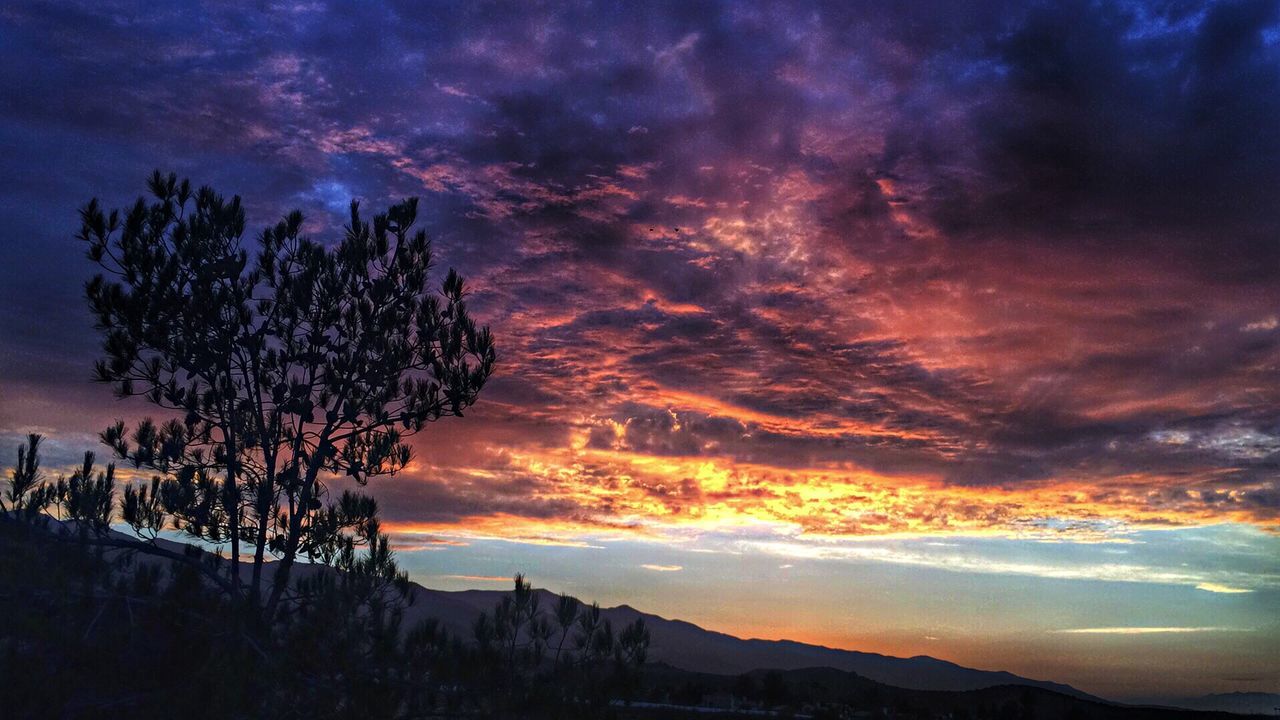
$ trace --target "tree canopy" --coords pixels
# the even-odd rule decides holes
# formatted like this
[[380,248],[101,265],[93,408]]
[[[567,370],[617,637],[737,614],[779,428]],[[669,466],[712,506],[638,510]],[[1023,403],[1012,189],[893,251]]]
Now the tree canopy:
[[[291,567],[299,556],[354,567],[356,546],[369,547],[365,570],[392,580],[395,570],[378,523],[376,501],[350,488],[336,496],[327,489],[333,478],[347,477],[358,484],[405,469],[412,457],[406,438],[444,416],[460,416],[474,402],[496,364],[492,334],[469,316],[463,279],[450,269],[436,293],[428,287],[434,259],[426,232],[415,229],[418,201],[409,198],[367,221],[354,200],[342,240],[329,246],[308,238],[302,214],[296,210],[246,244],[242,201],[156,172],[148,181],[149,199],[139,198],[129,209],[105,211],[95,198],[82,209],[79,236],[101,271],[86,285],[86,296],[102,338],[102,356],[94,366],[94,379],[111,385],[120,397],[139,396],[173,415],[161,421],[144,419],[131,429],[119,421],[101,434],[118,458],[155,475],[149,484],[124,488],[122,517],[143,538],[172,527],[209,542],[231,545],[226,585],[270,618],[287,597]],[[281,561],[269,583],[263,572],[268,555]],[[244,552],[253,554],[248,579],[239,570]]]

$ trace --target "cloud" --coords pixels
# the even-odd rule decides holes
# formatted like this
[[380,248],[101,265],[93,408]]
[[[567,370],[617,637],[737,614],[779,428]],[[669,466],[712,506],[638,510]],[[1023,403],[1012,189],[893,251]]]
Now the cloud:
[[1252,632],[1246,629],[1221,627],[1100,627],[1096,628],[1078,628],[1049,631],[1055,634],[1085,634],[1118,635],[1178,634],[1197,633]]
[[683,570],[683,566],[677,565],[647,564],[643,564],[639,566],[644,569],[659,572],[678,572]]
[[1013,561],[985,554],[923,552],[915,549],[858,544],[829,545],[771,541],[750,542],[755,549],[791,558],[858,560],[928,568],[953,572],[1021,576],[1065,580],[1182,585],[1212,592],[1251,592],[1203,580],[1203,572],[1174,567],[1100,562],[1082,562],[1057,564]]
[[442,575],[436,576],[445,579],[460,580],[472,582],[493,583],[513,583],[512,577],[500,576],[472,575],[460,575],[452,574],[450,575]]
[[[373,205],[418,194],[441,261],[468,277],[473,312],[493,325],[502,356],[499,374],[468,418],[440,423],[417,439],[415,466],[375,488],[391,526],[424,528],[440,537],[510,537],[524,543],[581,543],[591,533],[645,536],[775,528],[837,542],[874,535],[992,533],[1018,538],[1096,540],[1134,528],[1236,522],[1278,528],[1280,496],[1273,470],[1280,450],[1276,266],[1280,134],[1263,132],[1280,112],[1280,76],[1274,3],[992,3],[975,8],[939,3],[871,7],[819,2],[807,8],[709,3],[678,12],[651,4],[602,15],[577,6],[447,12],[379,3],[298,12],[273,6],[247,20],[233,5],[139,14],[122,5],[22,3],[6,9],[7,41],[0,51],[0,133],[14,149],[3,160],[3,239],[25,270],[1,284],[0,437],[34,425],[84,443],[113,418],[147,413],[84,382],[97,345],[78,290],[89,268],[67,236],[75,205],[95,195],[126,204],[154,165],[244,196],[255,227],[300,204],[317,240],[338,238],[347,194]],[[334,43],[333,27],[379,42]]]
[[1216,583],[1208,582],[1196,584],[1195,589],[1213,593],[1230,594],[1252,593],[1251,589],[1245,588],[1233,587]]

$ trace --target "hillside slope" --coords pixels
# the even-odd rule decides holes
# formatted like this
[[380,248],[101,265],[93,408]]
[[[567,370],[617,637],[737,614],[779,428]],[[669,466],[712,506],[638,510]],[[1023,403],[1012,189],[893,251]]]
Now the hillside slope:
[[[1025,678],[1007,672],[972,669],[927,656],[903,658],[826,647],[791,641],[744,639],[705,629],[691,623],[663,618],[623,605],[602,610],[602,614],[618,628],[642,616],[651,633],[650,659],[687,671],[734,675],[762,668],[785,670],[824,667],[855,673],[881,683],[916,690],[964,691],[1004,685],[1023,685],[1041,688],[1080,698],[1094,699],[1089,695],[1064,684]],[[491,610],[501,597],[502,591],[475,590],[454,592],[427,589],[415,584],[415,603],[410,609],[410,617],[435,617],[456,631],[467,634],[477,612]],[[555,603],[555,595],[543,589],[542,606],[549,608]]]

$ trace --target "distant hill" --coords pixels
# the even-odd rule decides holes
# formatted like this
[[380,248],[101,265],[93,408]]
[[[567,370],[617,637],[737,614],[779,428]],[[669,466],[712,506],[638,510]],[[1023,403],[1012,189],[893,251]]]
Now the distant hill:
[[[826,667],[857,674],[880,683],[917,690],[964,691],[1004,685],[1021,685],[1041,688],[1083,699],[1098,699],[1067,685],[1025,678],[1003,671],[976,670],[927,656],[904,658],[832,648],[791,641],[744,639],[705,629],[690,623],[641,612],[627,605],[603,609],[602,615],[619,627],[642,616],[651,633],[650,659],[682,670],[727,675],[735,675],[758,669],[794,670],[803,668]],[[478,612],[491,610],[503,595],[502,591],[477,590],[454,592],[433,590],[415,586],[416,599],[409,611],[411,617],[436,617],[457,631],[469,634],[471,624]],[[557,596],[542,589],[542,605],[550,609]]]
[[1160,704],[1181,708],[1208,711],[1218,711],[1245,714],[1275,715],[1280,707],[1280,694],[1255,692],[1235,692],[1229,693],[1212,694],[1196,697],[1165,699]]
[[[831,718],[885,717],[950,719],[969,718],[1033,718],[1037,720],[1231,720],[1241,717],[1225,713],[1150,707],[1135,707],[1079,698],[1029,685],[1003,685],[965,691],[937,691],[909,690],[878,683],[858,675],[829,668],[808,668],[783,671],[755,671],[749,674],[757,688],[770,685],[769,676],[774,675],[774,695],[782,695],[791,706],[801,708],[796,717]],[[666,695],[669,701],[659,706],[667,710],[659,713],[647,708],[621,717],[641,719],[707,718],[706,712],[716,712],[720,718],[785,717],[785,713],[772,712],[766,703],[747,699],[731,700],[743,685],[739,677],[682,671],[665,664],[648,666],[645,677],[651,694]],[[703,707],[684,705],[700,694]]]

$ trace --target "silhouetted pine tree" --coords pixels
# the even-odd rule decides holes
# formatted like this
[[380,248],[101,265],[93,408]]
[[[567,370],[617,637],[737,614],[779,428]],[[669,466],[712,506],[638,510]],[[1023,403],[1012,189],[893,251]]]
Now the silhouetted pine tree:
[[[303,235],[303,216],[295,211],[260,235],[253,254],[241,242],[246,222],[241,202],[156,172],[148,183],[152,200],[139,199],[129,210],[105,212],[95,199],[82,209],[79,237],[103,272],[87,284],[86,293],[103,340],[103,357],[95,366],[95,379],[112,385],[119,397],[139,396],[179,416],[167,421],[142,420],[131,432],[119,422],[101,435],[118,457],[158,473],[152,484],[125,488],[121,517],[144,539],[172,526],[208,542],[230,544],[229,563],[205,569],[218,585],[256,609],[267,622],[291,601],[289,577],[298,556],[336,564],[389,582],[397,578],[376,519],[377,503],[360,492],[331,497],[325,478],[344,475],[360,483],[401,470],[411,457],[404,439],[440,417],[463,414],[492,372],[496,354],[487,328],[477,328],[466,308],[463,280],[450,270],[437,296],[427,289],[432,257],[427,235],[414,229],[417,201],[407,200],[366,222],[354,201],[343,241],[328,248]],[[352,550],[356,545],[371,547],[370,557],[357,568]],[[280,559],[272,579],[263,576],[268,554]],[[243,552],[252,555],[250,574],[244,579],[239,568]],[[76,487],[92,503],[99,485]]]
[[[109,427],[101,436],[118,457],[155,473],[148,483],[118,483],[114,464],[98,469],[90,452],[70,475],[49,480],[40,469],[40,435],[28,436],[0,500],[0,539],[20,550],[0,554],[0,606],[7,620],[0,638],[0,676],[14,717],[180,714],[185,717],[411,717],[443,711],[503,716],[606,717],[613,699],[630,696],[650,642],[642,619],[616,633],[596,603],[586,607],[563,595],[550,613],[522,574],[492,613],[478,616],[471,640],[448,635],[434,620],[406,630],[401,619],[408,578],[397,569],[373,499],[357,491],[331,496],[325,481],[339,474],[363,483],[400,470],[410,461],[405,437],[472,404],[493,369],[495,355],[488,329],[478,329],[467,313],[462,281],[450,271],[438,296],[426,290],[431,257],[425,234],[412,231],[417,205],[409,200],[366,223],[353,203],[345,240],[329,250],[303,237],[298,212],[262,234],[254,257],[240,245],[245,221],[239,202],[156,173],[149,182],[153,202],[139,201],[122,217],[91,202],[83,210],[80,236],[104,271],[86,289],[104,343],[95,375],[122,396],[140,396],[181,417]],[[165,529],[177,529],[205,542],[230,545],[230,556],[158,542]],[[292,564],[300,557],[320,561],[342,572],[311,572],[290,583]],[[121,685],[100,670],[126,666],[141,679]],[[135,537],[110,530],[117,519],[131,526]],[[241,622],[247,608],[258,622],[249,628]],[[247,573],[240,572],[244,552],[252,557]]]

